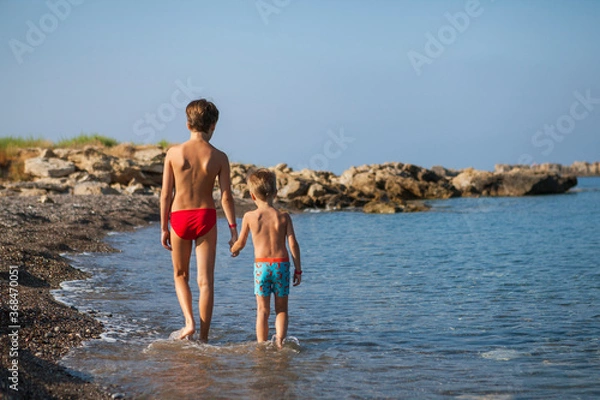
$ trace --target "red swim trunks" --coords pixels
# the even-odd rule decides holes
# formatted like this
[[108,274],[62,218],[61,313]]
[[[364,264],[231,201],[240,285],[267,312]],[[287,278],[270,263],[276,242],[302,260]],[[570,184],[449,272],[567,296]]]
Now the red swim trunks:
[[175,233],[181,238],[187,240],[194,240],[206,234],[215,226],[217,218],[216,209],[208,208],[201,208],[195,209],[180,210],[171,212],[171,225]]

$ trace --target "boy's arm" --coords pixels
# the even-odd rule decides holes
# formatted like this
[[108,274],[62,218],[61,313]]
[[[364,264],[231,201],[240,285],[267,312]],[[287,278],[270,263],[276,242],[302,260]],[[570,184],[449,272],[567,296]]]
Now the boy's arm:
[[161,242],[164,248],[170,251],[172,250],[170,242],[170,235],[168,222],[169,220],[169,215],[173,199],[174,179],[174,175],[171,163],[171,156],[170,152],[167,152],[164,163],[162,187],[161,191],[160,202],[161,232]]
[[239,253],[245,246],[250,231],[249,226],[249,218],[247,214],[245,214],[242,220],[242,226],[241,230],[240,235],[236,242],[231,246],[230,250],[232,254],[232,257],[236,257]]
[[286,233],[289,247],[295,269],[293,281],[293,286],[298,286],[301,282],[301,276],[302,270],[301,263],[300,248],[294,232],[292,221],[290,215],[286,214],[288,220],[287,225],[287,229]]
[[230,166],[228,158],[225,153],[222,153],[224,159],[218,176],[219,178],[219,183],[221,194],[221,204],[230,228],[231,237],[229,243],[231,247],[238,237],[235,214],[235,208],[234,201],[231,189]]

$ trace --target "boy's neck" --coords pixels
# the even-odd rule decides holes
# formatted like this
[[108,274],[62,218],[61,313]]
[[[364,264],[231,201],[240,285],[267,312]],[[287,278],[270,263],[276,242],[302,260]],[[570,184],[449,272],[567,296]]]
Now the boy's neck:
[[265,201],[258,199],[255,200],[255,202],[257,206],[257,208],[261,209],[270,208],[274,208],[273,202],[273,198],[270,198]]
[[210,142],[209,141],[212,135],[205,132],[194,131],[190,131],[190,139],[193,140],[201,140],[206,142]]

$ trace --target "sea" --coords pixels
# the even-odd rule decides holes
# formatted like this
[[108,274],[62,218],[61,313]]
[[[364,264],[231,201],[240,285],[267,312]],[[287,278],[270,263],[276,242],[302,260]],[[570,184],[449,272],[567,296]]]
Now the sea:
[[[125,398],[158,399],[600,399],[600,178],[580,178],[578,186],[566,194],[510,198],[462,198],[430,201],[431,212],[374,215],[357,212],[308,212],[292,215],[302,254],[302,284],[289,290],[289,337],[280,352],[270,343],[257,344],[255,338],[256,301],[253,292],[253,252],[251,244],[236,258],[229,257],[226,221],[218,220],[219,238],[215,275],[215,304],[209,343],[172,340],[169,336],[184,325],[175,293],[170,253],[161,247],[158,223],[130,233],[114,233],[106,239],[119,253],[69,255],[73,265],[92,274],[88,280],[66,282],[53,295],[59,300],[93,316],[104,324],[105,330],[100,339],[88,341],[73,350],[60,362],[74,374],[98,383]],[[194,257],[190,281],[194,297],[196,318],[198,293]],[[270,335],[274,335],[274,314],[270,317]]]

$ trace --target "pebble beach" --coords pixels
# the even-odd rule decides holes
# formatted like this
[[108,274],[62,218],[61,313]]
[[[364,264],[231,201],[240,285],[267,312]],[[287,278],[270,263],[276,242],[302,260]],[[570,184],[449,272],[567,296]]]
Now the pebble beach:
[[[72,347],[79,346],[83,341],[99,337],[104,327],[92,316],[57,302],[50,291],[59,287],[61,282],[86,278],[86,274],[70,266],[62,254],[86,252],[110,252],[115,251],[102,240],[110,231],[131,231],[158,219],[159,198],[151,196],[83,196],[58,195],[50,198],[28,197],[0,197],[0,257],[2,261],[0,267],[2,298],[11,299],[17,314],[10,314],[9,304],[3,300],[0,343],[2,370],[1,389],[7,399],[112,399],[115,391],[108,387],[100,387],[81,378],[72,375],[57,363]],[[10,369],[15,359],[19,364],[16,373]]]

